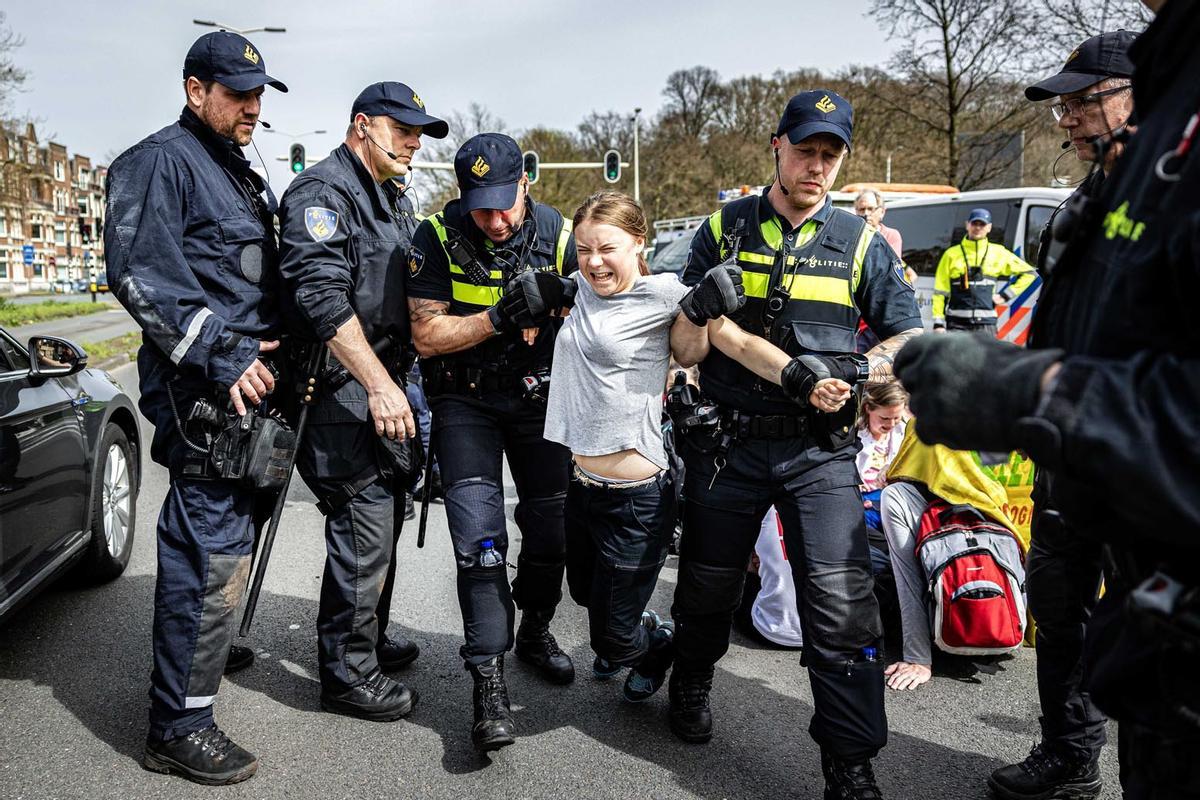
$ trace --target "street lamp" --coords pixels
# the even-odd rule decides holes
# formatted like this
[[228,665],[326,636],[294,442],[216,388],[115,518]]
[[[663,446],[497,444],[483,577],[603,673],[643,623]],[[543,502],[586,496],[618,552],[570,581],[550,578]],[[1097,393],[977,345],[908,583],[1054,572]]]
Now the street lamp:
[[280,33],[286,32],[286,28],[269,26],[245,29],[241,29],[219,22],[208,20],[193,19],[194,24],[205,27],[214,27],[223,30],[237,33],[243,35],[259,32]]
[[639,156],[639,120],[641,111],[640,107],[634,109],[634,115],[632,119],[633,125],[633,160],[634,182],[634,201],[640,203],[640,179]]
[[310,135],[318,135],[327,133],[326,129],[319,129],[299,134],[292,134],[273,127],[263,129],[265,133],[278,134],[284,135],[294,139],[302,138],[302,137]]

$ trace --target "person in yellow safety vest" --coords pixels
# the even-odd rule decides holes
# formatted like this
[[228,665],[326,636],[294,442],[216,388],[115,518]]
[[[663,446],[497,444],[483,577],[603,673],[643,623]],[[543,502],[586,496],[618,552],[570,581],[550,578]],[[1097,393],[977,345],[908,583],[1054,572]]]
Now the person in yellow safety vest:
[[[947,328],[996,335],[997,315],[995,309],[996,303],[1006,303],[1024,291],[1035,280],[1034,268],[1002,245],[988,240],[992,225],[991,213],[985,208],[974,208],[968,214],[966,237],[943,253],[936,270],[932,303],[933,326],[935,331],[944,332]],[[997,293],[997,279],[1010,277],[1016,279]]]

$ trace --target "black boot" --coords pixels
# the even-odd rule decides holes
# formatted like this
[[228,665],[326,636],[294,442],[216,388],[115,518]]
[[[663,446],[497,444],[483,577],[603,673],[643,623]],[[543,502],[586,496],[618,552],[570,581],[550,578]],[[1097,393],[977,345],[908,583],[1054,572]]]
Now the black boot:
[[249,779],[256,771],[259,762],[256,757],[230,740],[214,723],[208,727],[179,738],[165,741],[147,739],[142,763],[144,768],[150,771],[167,774],[177,774],[194,782],[207,785],[222,785],[235,783]]
[[850,762],[839,758],[822,751],[821,758],[822,769],[825,779],[824,800],[882,800],[882,795],[876,784],[869,758]]
[[253,664],[255,658],[253,650],[248,647],[237,645],[231,645],[224,670],[224,674],[229,675],[249,667]]
[[1028,757],[1022,762],[997,769],[989,776],[988,784],[995,795],[1003,800],[1039,800],[1043,798],[1065,798],[1071,800],[1090,800],[1098,795],[1102,788],[1097,754],[1087,757],[1075,757],[1045,743],[1034,744]]
[[383,722],[397,720],[411,713],[418,700],[417,691],[408,689],[404,684],[384,675],[377,668],[360,684],[339,692],[327,691],[323,686],[321,694],[321,707],[327,711],[372,721]]
[[466,665],[474,680],[473,698],[474,712],[474,725],[472,731],[472,741],[475,748],[482,751],[495,750],[514,743],[515,724],[512,718],[504,675],[504,655],[499,655],[477,666]]
[[380,668],[385,671],[397,670],[406,666],[416,659],[420,652],[419,646],[405,637],[394,638],[385,636],[381,644],[377,646],[376,654]]
[[695,671],[682,671],[678,665],[669,680],[669,722],[672,732],[683,741],[690,743],[707,743],[712,737],[712,718],[709,703],[709,693],[711,689],[713,677],[713,670]]
[[576,676],[571,658],[561,651],[554,637],[549,630],[549,624],[553,615],[552,611],[524,611],[521,623],[516,634],[515,651],[519,659],[536,667],[545,679],[556,684],[564,685],[572,682]]

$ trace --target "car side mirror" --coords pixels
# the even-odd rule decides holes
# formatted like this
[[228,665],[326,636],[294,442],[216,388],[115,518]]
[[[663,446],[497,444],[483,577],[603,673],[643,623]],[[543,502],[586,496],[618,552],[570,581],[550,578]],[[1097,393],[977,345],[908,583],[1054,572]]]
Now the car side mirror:
[[30,338],[28,345],[28,352],[31,365],[31,376],[43,378],[63,377],[75,374],[87,367],[88,356],[84,350],[77,345],[65,339],[47,336],[35,336]]

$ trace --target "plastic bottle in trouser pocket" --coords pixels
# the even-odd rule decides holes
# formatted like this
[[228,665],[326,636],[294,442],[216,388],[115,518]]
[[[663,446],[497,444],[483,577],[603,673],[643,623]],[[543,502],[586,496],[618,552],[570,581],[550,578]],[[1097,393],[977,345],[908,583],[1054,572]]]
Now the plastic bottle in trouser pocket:
[[803,643],[802,633],[792,573],[787,558],[780,525],[775,507],[771,507],[764,517],[755,549],[759,559],[759,577],[761,581],[761,589],[754,602],[751,611],[751,619],[756,629],[768,640],[786,647],[801,647]]

